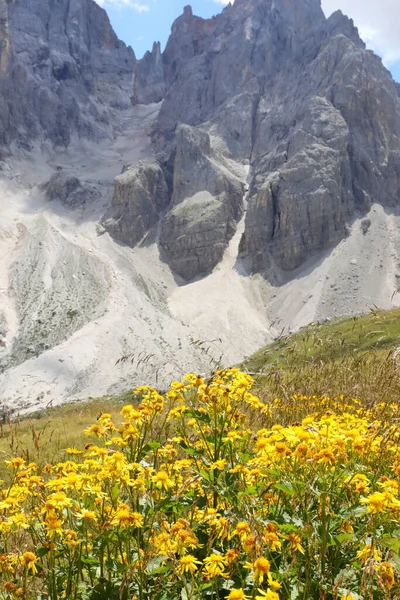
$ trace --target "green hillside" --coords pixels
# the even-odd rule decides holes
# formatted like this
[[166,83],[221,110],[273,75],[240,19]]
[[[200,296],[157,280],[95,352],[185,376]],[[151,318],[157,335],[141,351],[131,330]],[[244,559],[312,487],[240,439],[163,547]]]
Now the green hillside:
[[383,400],[398,399],[400,392],[400,361],[396,357],[396,351],[400,344],[400,309],[390,311],[380,312],[371,311],[368,315],[361,317],[347,318],[327,323],[310,325],[294,335],[283,337],[259,351],[241,365],[244,370],[255,376],[257,392],[264,400],[276,395],[287,397],[296,393],[302,393],[308,395],[341,395],[361,397],[366,404],[373,404]]
[[[343,395],[362,398],[368,406],[382,401],[400,398],[400,358],[396,361],[395,352],[400,343],[400,309],[384,312],[372,312],[367,316],[343,319],[333,322],[312,325],[291,336],[284,337],[260,350],[240,366],[245,371],[252,374],[256,382],[254,390],[265,402],[277,397],[288,399],[294,394],[317,395]],[[128,392],[120,396],[109,396],[77,402],[35,413],[29,417],[10,423],[7,414],[0,425],[0,459],[20,453],[28,454],[27,459],[52,460],[67,447],[88,441],[82,432],[86,425],[95,421],[100,412],[107,412],[116,418],[123,404],[131,400]]]

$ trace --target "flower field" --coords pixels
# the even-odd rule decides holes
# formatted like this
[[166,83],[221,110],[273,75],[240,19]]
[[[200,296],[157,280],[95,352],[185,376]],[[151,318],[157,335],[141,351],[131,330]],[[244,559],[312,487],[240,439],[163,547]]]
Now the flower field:
[[229,600],[390,599],[400,598],[400,447],[399,405],[381,403],[365,409],[359,399],[298,396],[264,403],[252,394],[252,378],[236,369],[222,370],[207,379],[192,374],[177,382],[163,395],[148,386],[133,391],[132,404],[123,407],[119,422],[104,412],[86,429],[87,445],[65,449],[65,460],[52,464],[15,457],[10,459],[0,490],[0,598],[52,599]]

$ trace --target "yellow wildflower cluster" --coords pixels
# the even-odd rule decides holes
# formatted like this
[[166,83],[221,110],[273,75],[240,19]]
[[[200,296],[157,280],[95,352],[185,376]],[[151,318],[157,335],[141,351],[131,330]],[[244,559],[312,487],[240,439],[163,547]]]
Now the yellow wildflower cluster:
[[[265,404],[251,393],[252,378],[236,369],[228,369],[207,378],[192,374],[173,384],[165,395],[147,386],[134,390],[131,404],[122,408],[122,422],[116,425],[109,414],[103,414],[85,432],[94,440],[82,448],[67,448],[64,462],[40,465],[16,457],[8,462],[9,480],[0,487],[0,598],[53,599],[126,598],[165,600],[245,600],[281,600],[301,598],[347,599],[399,597],[400,533],[400,434],[398,405],[383,405],[367,410],[358,399],[297,396],[287,401],[285,423],[303,411],[303,416],[287,425],[270,420],[286,406],[280,399]],[[257,430],[249,424],[259,423]]]

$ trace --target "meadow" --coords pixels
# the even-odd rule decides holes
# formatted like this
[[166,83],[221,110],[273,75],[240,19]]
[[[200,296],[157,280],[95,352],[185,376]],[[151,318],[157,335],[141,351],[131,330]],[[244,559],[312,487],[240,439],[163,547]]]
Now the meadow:
[[400,327],[399,313],[395,311],[313,327],[276,342],[238,368],[226,369],[207,375],[189,374],[163,392],[144,386],[120,398],[104,398],[54,409],[23,420],[3,423],[1,430],[0,561],[0,598],[52,599],[199,600],[394,599],[400,597],[400,432],[398,396],[400,380],[396,351]]

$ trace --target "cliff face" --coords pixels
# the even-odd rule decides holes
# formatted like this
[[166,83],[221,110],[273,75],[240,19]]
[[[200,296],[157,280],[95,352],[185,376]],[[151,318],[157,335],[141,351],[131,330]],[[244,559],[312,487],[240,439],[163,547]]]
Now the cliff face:
[[[117,39],[105,12],[92,0],[0,0],[0,147],[8,149],[13,142],[29,150],[35,140],[45,139],[56,145],[67,146],[73,134],[95,140],[115,134],[121,112],[133,105],[163,102],[152,135],[156,161],[142,165],[117,180],[113,202],[103,221],[112,237],[134,246],[160,221],[160,246],[164,260],[185,280],[210,272],[220,261],[245,211],[246,215],[240,250],[251,270],[271,275],[274,271],[295,269],[315,252],[336,244],[346,235],[347,223],[358,213],[366,212],[373,201],[386,206],[398,206],[400,190],[400,98],[397,85],[374,53],[367,51],[353,23],[339,11],[326,20],[318,0],[237,0],[209,21],[195,16],[189,6],[173,25],[170,38],[162,54],[159,43],[138,62],[132,50]],[[248,164],[250,169],[246,207],[243,199]]]
[[[194,17],[189,6],[173,26],[171,36],[162,57],[147,58],[138,64],[142,82],[157,80],[156,90],[143,84],[142,102],[159,101],[163,85],[165,93],[153,139],[173,183],[172,198],[176,195],[175,185],[181,185],[183,162],[173,158],[179,151],[181,122],[209,134],[212,140],[209,154],[214,162],[224,157],[251,164],[249,202],[240,250],[249,259],[252,270],[269,272],[276,267],[288,270],[296,268],[314,252],[335,245],[346,233],[346,224],[357,211],[366,211],[373,201],[392,206],[399,204],[400,182],[400,104],[397,86],[378,58],[367,50],[352,22],[339,11],[326,20],[318,0],[237,0],[214,19],[206,20]],[[186,200],[199,192],[197,184],[191,189],[191,181],[200,167],[205,174],[202,192],[208,192],[207,213],[212,195],[216,204],[221,200],[214,192],[216,174],[209,164],[200,161],[192,147],[185,165]],[[198,247],[208,254],[215,241],[212,237],[208,242],[207,235],[197,234]],[[193,277],[193,261],[188,257],[188,268],[182,260],[177,272],[185,278]],[[175,253],[163,242],[166,260],[176,269]],[[198,222],[197,209],[192,216],[186,212],[184,230]],[[189,236],[184,236],[188,245],[180,251],[189,256],[196,253]],[[216,258],[197,270],[197,275],[210,270],[220,260]],[[226,228],[225,247],[235,229]],[[187,162],[192,159],[192,177],[188,176]],[[168,215],[161,231],[169,227],[172,218]],[[241,209],[236,211],[236,218],[241,217]],[[172,201],[171,210],[177,211]]]
[[119,41],[112,29],[106,12],[92,0],[0,0],[0,142],[4,147],[14,141],[27,148],[34,139],[41,138],[47,139],[56,145],[67,146],[73,133],[96,140],[103,136],[112,135],[114,123],[113,114],[115,110],[125,109],[131,105],[133,73],[136,60],[132,50]]

